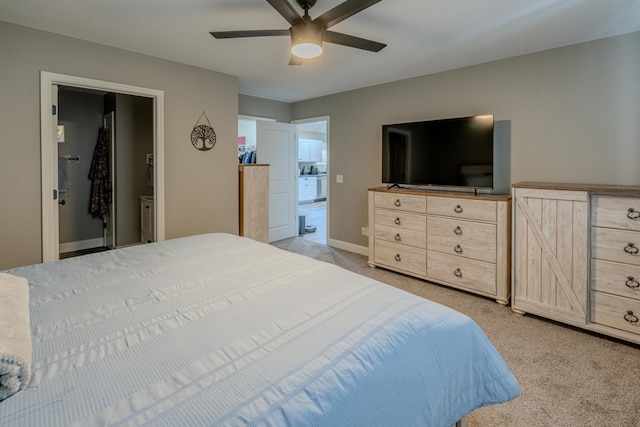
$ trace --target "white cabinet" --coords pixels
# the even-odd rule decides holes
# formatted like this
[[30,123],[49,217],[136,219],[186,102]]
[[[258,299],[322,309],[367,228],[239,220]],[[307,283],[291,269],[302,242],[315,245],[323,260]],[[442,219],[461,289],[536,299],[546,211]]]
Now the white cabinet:
[[298,183],[298,203],[312,202],[316,199],[317,187],[316,176],[300,176]]
[[154,217],[155,219],[154,204],[154,200],[153,196],[140,196],[141,208],[141,242],[146,243],[150,243],[155,241],[155,237],[154,228],[155,224]]
[[318,162],[322,161],[322,141],[318,140],[303,139],[299,139],[298,144],[298,162]]
[[511,196],[471,195],[456,193],[413,190],[398,190],[370,189],[369,194],[369,265],[379,266],[435,282],[494,298],[499,304],[507,305],[510,294],[510,216]]

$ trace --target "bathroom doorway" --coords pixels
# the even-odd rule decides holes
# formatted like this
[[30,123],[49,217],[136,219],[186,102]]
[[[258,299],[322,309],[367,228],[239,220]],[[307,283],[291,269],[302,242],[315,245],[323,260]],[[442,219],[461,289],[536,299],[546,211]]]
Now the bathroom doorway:
[[[141,196],[153,198],[153,183],[149,176],[152,167],[147,159],[153,159],[153,102],[152,98],[59,85],[58,90],[58,128],[64,130],[58,140],[59,253],[61,258],[141,243]],[[102,188],[95,183],[99,180],[106,181],[104,185],[107,191],[97,191]]]
[[[153,144],[150,151],[153,155],[153,192],[155,203],[150,210],[154,213],[150,227],[154,234],[152,241],[164,241],[164,93],[158,90],[132,86],[122,84],[42,71],[40,75],[41,137],[42,199],[42,262],[56,261],[60,255],[60,241],[59,212],[62,201],[59,197],[59,166],[61,161],[58,155],[59,149],[58,107],[58,86],[69,86],[82,91],[111,93],[147,98],[151,101],[152,115]],[[71,163],[77,160],[81,162],[87,157],[83,156],[71,156],[67,158],[69,167],[74,167],[82,163]],[[70,184],[67,198],[77,193]],[[64,136],[70,136],[65,129]],[[69,131],[75,125],[70,124]],[[82,239],[90,242],[94,239]],[[63,155],[76,153],[62,153]]]

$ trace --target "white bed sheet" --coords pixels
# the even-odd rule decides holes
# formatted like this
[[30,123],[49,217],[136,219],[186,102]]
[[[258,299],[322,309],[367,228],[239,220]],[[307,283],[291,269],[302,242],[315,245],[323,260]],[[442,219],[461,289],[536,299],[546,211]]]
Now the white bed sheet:
[[477,407],[511,400],[519,394],[519,385],[480,328],[469,318],[443,306],[332,265],[277,249],[271,246],[227,234],[207,234],[118,250],[7,271],[29,279],[33,353],[33,378],[26,389],[0,403],[0,426],[134,425],[203,426],[449,426]]

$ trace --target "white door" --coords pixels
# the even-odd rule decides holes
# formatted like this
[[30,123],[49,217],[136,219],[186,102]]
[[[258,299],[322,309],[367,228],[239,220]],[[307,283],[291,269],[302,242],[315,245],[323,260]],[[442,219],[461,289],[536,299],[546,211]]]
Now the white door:
[[107,144],[109,151],[108,157],[109,159],[109,178],[111,182],[112,199],[107,216],[105,219],[104,240],[104,246],[112,249],[116,249],[116,226],[115,219],[116,197],[115,191],[116,187],[115,182],[116,178],[115,167],[115,137],[114,114],[115,113],[111,112],[103,116],[103,127],[107,130],[108,140]]
[[297,236],[297,149],[296,126],[291,124],[258,120],[257,125],[257,163],[270,164],[269,171],[269,242],[275,241]]

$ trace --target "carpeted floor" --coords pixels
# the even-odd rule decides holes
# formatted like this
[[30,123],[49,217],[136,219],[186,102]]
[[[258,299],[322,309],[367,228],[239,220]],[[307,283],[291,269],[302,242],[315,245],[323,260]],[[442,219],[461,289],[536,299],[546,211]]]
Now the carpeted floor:
[[640,346],[614,340],[529,315],[517,316],[507,307],[503,307],[491,300],[381,269],[368,267],[367,257],[296,238],[272,243],[280,248],[329,262],[455,309],[471,317],[483,330],[501,354],[521,385],[521,395],[512,402],[476,409],[467,418],[467,426],[525,426],[529,427],[596,426],[640,426]]

